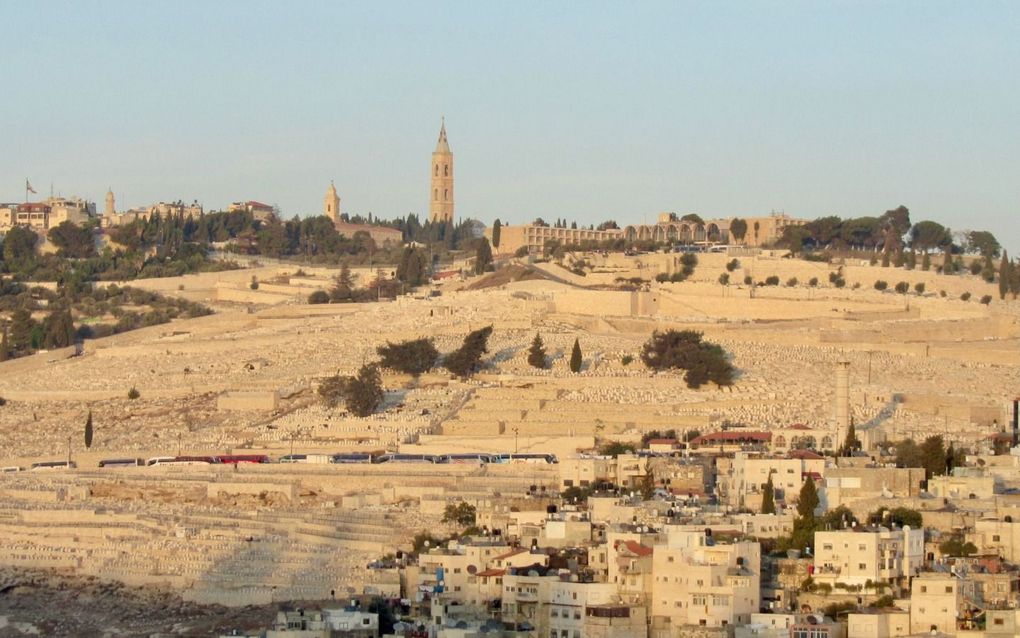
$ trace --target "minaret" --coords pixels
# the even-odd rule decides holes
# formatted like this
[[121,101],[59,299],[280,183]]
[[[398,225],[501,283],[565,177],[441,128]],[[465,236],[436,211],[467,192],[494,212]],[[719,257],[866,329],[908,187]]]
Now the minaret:
[[454,175],[453,156],[448,144],[444,118],[442,124],[436,148],[432,155],[429,220],[433,222],[442,221],[453,221],[454,211]]
[[324,200],[324,209],[323,214],[331,219],[335,225],[340,221],[341,209],[340,198],[332,180]]
[[115,215],[115,199],[114,194],[111,187],[108,191],[105,198],[105,208],[104,215],[109,216]]

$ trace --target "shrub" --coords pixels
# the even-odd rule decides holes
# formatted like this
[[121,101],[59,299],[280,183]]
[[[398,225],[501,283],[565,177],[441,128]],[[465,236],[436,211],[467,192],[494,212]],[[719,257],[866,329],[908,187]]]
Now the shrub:
[[645,365],[654,370],[679,369],[686,371],[686,383],[689,388],[696,389],[710,380],[720,385],[732,385],[735,371],[729,362],[724,350],[718,345],[702,340],[702,333],[689,330],[668,330],[664,332],[655,331],[650,340],[642,346],[641,358]]
[[817,277],[813,277],[808,281],[809,286],[814,287],[818,285],[818,279]]
[[749,275],[744,277],[743,283],[746,285],[752,285],[753,283],[753,278]]
[[725,286],[729,284],[729,280],[730,276],[729,273],[723,273],[719,275],[718,281],[720,284]]
[[728,272],[732,272],[736,270],[740,265],[739,261],[735,257],[726,263],[725,267]]
[[251,290],[258,290],[259,286],[259,283],[257,277],[253,275],[250,282],[249,286]]
[[633,362],[634,358],[633,356],[628,354],[629,355],[624,355],[621,359],[621,361],[622,365],[627,366],[631,364]]
[[946,298],[947,296],[947,292],[944,290],[940,290],[939,292],[939,296],[942,298]]
[[798,277],[791,277],[791,278],[787,280],[786,285],[788,287],[795,287],[797,286],[799,282],[797,278]]
[[132,387],[127,394],[128,399],[133,400],[140,398],[140,392],[134,387]]
[[990,304],[992,300],[992,296],[990,295],[985,295],[981,298],[980,302],[981,304],[988,305]]
[[310,304],[322,304],[329,303],[330,299],[329,294],[325,291],[321,290],[317,290],[310,294],[307,301]]
[[924,282],[919,282],[915,284],[914,288],[915,292],[919,295],[923,295],[926,287]]
[[874,284],[874,289],[880,291],[885,291],[888,287],[887,281],[881,280],[877,280]]
[[906,294],[909,290],[910,287],[908,282],[901,281],[897,283],[895,287],[895,291],[900,294]]
[[971,293],[969,292],[965,292],[961,294],[960,299],[963,301],[968,301],[971,297]]
[[780,278],[776,275],[772,275],[765,279],[765,285],[770,286],[778,286],[780,282]]
[[846,286],[846,282],[844,278],[840,276],[836,278],[832,281],[833,285],[837,288],[842,288]]
[[602,446],[599,451],[599,455],[606,456],[616,457],[622,454],[631,454],[635,452],[635,448],[634,445],[617,441],[611,441]]

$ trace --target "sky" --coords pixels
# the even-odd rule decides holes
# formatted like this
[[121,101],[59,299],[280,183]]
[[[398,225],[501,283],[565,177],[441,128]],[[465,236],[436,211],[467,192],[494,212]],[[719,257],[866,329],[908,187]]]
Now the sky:
[[797,217],[877,215],[902,203],[915,221],[930,218],[955,230],[990,229],[1013,254],[1020,253],[1020,3],[986,1],[672,2],[231,2],[65,2],[0,0],[0,201],[21,201],[27,177],[41,194],[78,195],[102,203],[107,187],[114,188],[119,209],[161,201],[198,199],[208,210],[249,199],[279,205],[285,216],[319,214],[329,180],[335,180],[345,212],[381,216],[428,215],[429,163],[443,115],[455,159],[456,214],[489,223],[564,218],[585,224],[614,219],[621,224],[653,221],[660,211],[695,212],[706,218],[761,215],[780,210]]

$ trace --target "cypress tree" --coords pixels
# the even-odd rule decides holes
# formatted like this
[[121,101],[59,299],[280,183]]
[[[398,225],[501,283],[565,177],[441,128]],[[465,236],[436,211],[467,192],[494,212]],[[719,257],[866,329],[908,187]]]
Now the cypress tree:
[[849,426],[843,446],[839,456],[850,456],[853,451],[859,448],[860,443],[855,434],[855,427],[852,422]]
[[776,512],[774,489],[774,486],[772,478],[772,473],[770,472],[762,494],[761,513],[764,514],[775,514]]
[[1000,299],[1004,300],[1007,292],[1009,292],[1011,275],[1011,265],[1005,250],[1003,250],[999,271],[999,276],[998,287]]
[[501,234],[501,222],[498,218],[494,220],[492,230],[492,247],[497,248],[499,247]]
[[478,243],[476,250],[475,270],[475,274],[479,275],[485,272],[488,267],[493,262],[491,250],[488,239],[482,238]]
[[805,480],[801,488],[798,499],[797,509],[799,516],[807,520],[814,520],[814,512],[819,504],[819,499],[813,478],[809,476]]
[[84,442],[86,449],[90,449],[93,439],[93,419],[91,409],[88,414],[87,420],[85,425],[84,438]]
[[0,343],[0,361],[5,361],[9,359],[10,355],[8,337],[8,332],[5,324],[3,331],[2,340]]
[[582,353],[579,345],[579,341],[576,337],[572,350],[569,365],[571,372],[576,373],[580,371],[582,363]]
[[542,340],[540,334],[536,333],[535,337],[529,349],[528,360],[530,366],[540,369],[546,369],[546,351]]

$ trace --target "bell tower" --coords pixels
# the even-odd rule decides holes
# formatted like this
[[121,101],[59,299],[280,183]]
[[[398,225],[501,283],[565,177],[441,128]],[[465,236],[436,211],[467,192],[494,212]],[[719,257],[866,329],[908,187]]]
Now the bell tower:
[[340,221],[341,207],[340,198],[332,181],[324,199],[324,205],[323,214],[331,219],[335,224]]
[[115,197],[111,187],[108,191],[105,198],[105,209],[104,214],[107,216],[113,216],[115,213]]
[[438,141],[432,156],[430,171],[430,194],[429,221],[453,222],[454,210],[454,173],[453,156],[448,144],[444,118],[442,123]]

